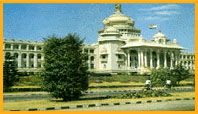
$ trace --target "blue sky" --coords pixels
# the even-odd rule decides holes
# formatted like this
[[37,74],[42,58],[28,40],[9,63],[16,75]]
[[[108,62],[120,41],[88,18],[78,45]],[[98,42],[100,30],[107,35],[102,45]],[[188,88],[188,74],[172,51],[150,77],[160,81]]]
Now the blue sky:
[[[98,38],[97,31],[103,28],[102,20],[109,16],[113,13],[114,9],[114,4],[3,4],[3,31],[4,39],[10,39],[30,41],[42,41],[42,39],[55,34],[61,37],[65,36],[69,33],[75,33],[79,34],[81,38],[86,38],[85,43],[87,44],[96,43]],[[138,4],[130,4],[121,4],[123,13],[129,16],[135,20],[135,27],[140,29],[143,36],[146,40],[150,40],[154,34],[155,34],[159,31],[156,29],[148,29],[149,25],[153,24],[157,24],[161,30],[166,36],[172,40],[176,38],[179,44],[184,47],[189,49],[186,51],[194,52],[195,48],[195,4]]]

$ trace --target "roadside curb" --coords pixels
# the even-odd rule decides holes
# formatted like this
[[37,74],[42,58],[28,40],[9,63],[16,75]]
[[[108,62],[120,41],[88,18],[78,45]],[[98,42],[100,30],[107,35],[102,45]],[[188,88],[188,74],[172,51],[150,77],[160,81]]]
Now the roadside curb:
[[142,101],[142,100],[134,102],[133,101],[131,102],[122,102],[106,103],[101,103],[91,104],[75,105],[67,106],[55,107],[39,108],[33,108],[22,110],[4,110],[7,111],[52,111],[56,110],[71,109],[86,108],[94,107],[105,106],[116,106],[120,105],[135,104],[140,104],[149,103],[164,102],[172,101],[185,100],[193,100],[196,98],[194,97],[190,98],[179,98],[171,99],[167,99],[161,100],[163,99],[153,100],[148,100]]

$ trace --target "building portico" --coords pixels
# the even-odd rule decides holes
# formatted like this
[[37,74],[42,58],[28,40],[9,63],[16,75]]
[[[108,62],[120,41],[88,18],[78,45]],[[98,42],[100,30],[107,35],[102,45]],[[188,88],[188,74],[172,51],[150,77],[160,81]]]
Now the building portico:
[[159,68],[161,67],[173,69],[172,68],[179,63],[179,60],[177,56],[175,55],[179,54],[179,50],[172,49],[166,50],[168,49],[157,49],[150,47],[151,48],[145,47],[137,47],[135,48],[129,48],[125,49],[126,51],[125,50],[127,57],[127,70],[130,72],[136,71],[147,70],[154,68]]

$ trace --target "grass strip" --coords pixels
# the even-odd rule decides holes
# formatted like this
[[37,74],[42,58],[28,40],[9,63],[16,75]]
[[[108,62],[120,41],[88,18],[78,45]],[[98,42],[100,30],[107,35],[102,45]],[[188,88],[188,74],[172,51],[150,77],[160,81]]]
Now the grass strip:
[[[54,107],[63,107],[60,109],[67,109],[70,107],[68,106],[77,105],[92,104],[101,103],[99,104],[106,103],[111,103],[126,102],[130,103],[132,102],[137,103],[135,102],[142,100],[140,101],[155,100],[159,100],[159,97],[154,97],[156,98],[150,98],[132,99],[100,99],[86,100],[82,100],[72,101],[64,102],[60,99],[54,99],[36,100],[30,100],[18,101],[4,102],[3,105],[3,109],[6,110],[19,110],[32,109],[36,108],[41,109],[39,108]],[[160,97],[161,100],[173,99],[180,98],[182,99],[187,98],[191,98],[195,97],[195,92],[181,92],[177,93],[170,93],[173,95],[169,97]]]

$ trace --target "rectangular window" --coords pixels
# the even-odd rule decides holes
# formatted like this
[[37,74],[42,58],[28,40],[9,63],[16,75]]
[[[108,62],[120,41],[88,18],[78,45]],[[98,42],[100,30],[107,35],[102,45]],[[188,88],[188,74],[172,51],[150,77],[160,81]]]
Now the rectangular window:
[[118,55],[118,59],[122,59],[122,55]]
[[34,50],[34,46],[31,46],[30,44],[29,49],[30,50]]
[[91,64],[91,69],[94,69],[94,64]]
[[37,50],[41,50],[43,49],[39,46],[38,45]]
[[5,44],[5,48],[8,49],[12,48],[11,47],[11,45],[9,44]]
[[92,49],[91,48],[90,53],[94,53],[94,50]]
[[102,59],[105,59],[107,57],[104,55],[102,55]]
[[27,46],[26,45],[22,45],[21,48],[22,50],[26,50]]
[[15,45],[13,46],[14,50],[18,50],[19,48],[19,46],[17,45]]

